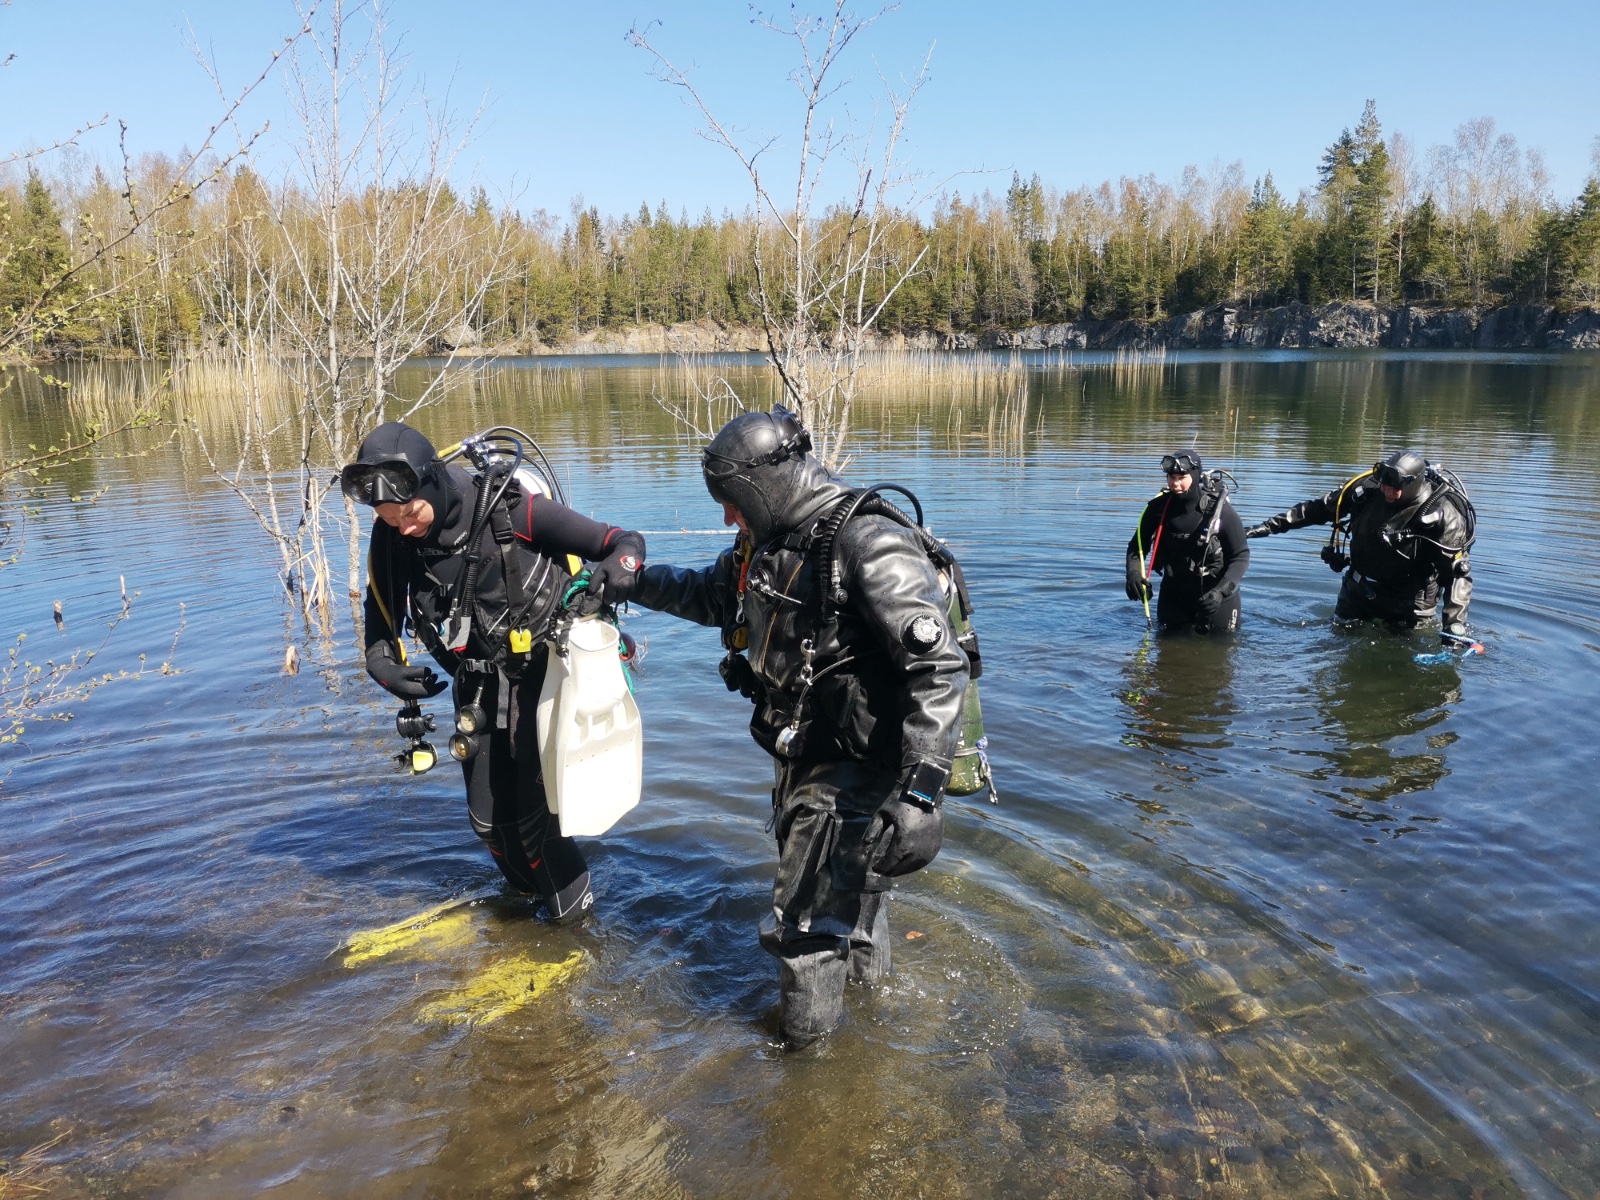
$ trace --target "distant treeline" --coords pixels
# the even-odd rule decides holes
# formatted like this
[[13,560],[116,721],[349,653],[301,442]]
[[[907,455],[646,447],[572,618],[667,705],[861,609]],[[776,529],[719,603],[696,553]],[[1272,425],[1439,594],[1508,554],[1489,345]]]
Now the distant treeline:
[[[1402,135],[1385,139],[1370,101],[1360,122],[1326,148],[1315,188],[1289,200],[1268,175],[1249,183],[1237,165],[1204,173],[1191,167],[1175,185],[1147,176],[1067,191],[1016,174],[1003,195],[947,195],[927,212],[899,217],[875,280],[883,289],[915,260],[918,268],[893,295],[878,323],[882,332],[963,332],[1092,318],[1156,319],[1226,301],[1248,307],[1353,299],[1466,307],[1518,302],[1600,304],[1600,142],[1595,173],[1571,204],[1552,198],[1539,153],[1522,149],[1487,118],[1461,126],[1452,142],[1419,155]],[[754,324],[757,228],[749,212],[674,216],[665,203],[617,217],[575,204],[569,218],[498,211],[480,190],[427,219],[450,221],[451,255],[432,264],[433,286],[447,286],[449,273],[496,279],[471,322],[485,344],[555,343],[598,329],[707,319],[730,325]],[[160,353],[244,336],[237,319],[247,288],[286,288],[306,273],[272,269],[273,256],[317,254],[311,194],[290,183],[268,198],[267,183],[243,167],[216,179],[58,288],[38,336],[40,351]],[[45,286],[125,222],[128,201],[161,194],[174,171],[170,159],[150,155],[122,181],[95,170],[17,177],[0,187],[0,318],[26,308]],[[826,217],[814,232],[825,241],[847,214]],[[485,259],[467,262],[463,246]]]

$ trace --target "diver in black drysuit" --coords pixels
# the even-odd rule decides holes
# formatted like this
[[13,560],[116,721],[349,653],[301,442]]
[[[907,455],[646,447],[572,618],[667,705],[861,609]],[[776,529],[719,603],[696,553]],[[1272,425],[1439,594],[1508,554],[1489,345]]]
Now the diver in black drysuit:
[[762,923],[760,943],[780,961],[780,1037],[790,1049],[813,1042],[840,1023],[846,980],[877,981],[891,966],[886,902],[892,879],[931,862],[942,840],[941,802],[956,745],[970,665],[949,623],[939,575],[912,530],[867,507],[834,534],[843,590],[835,621],[824,621],[812,543],[853,493],[810,454],[810,434],[782,408],[735,417],[707,447],[702,464],[709,492],[724,506],[725,522],[741,526],[735,544],[707,568],[694,570],[655,565],[643,569],[631,601],[721,630],[726,655],[721,668],[726,684],[755,701],[750,733],[775,758],[774,825],[780,857],[771,913]]
[[[1312,525],[1348,520],[1349,550],[1334,615],[1340,621],[1379,619],[1407,629],[1432,620],[1442,597],[1442,629],[1450,635],[1465,636],[1472,588],[1469,548],[1474,536],[1470,504],[1461,490],[1434,471],[1416,451],[1399,451],[1374,465],[1373,471],[1323,495],[1297,505],[1247,530],[1252,539]],[[1344,570],[1345,555],[1331,545],[1322,554],[1335,570]]]
[[1168,488],[1148,502],[1125,554],[1126,593],[1131,600],[1148,599],[1150,589],[1145,565],[1153,560],[1148,573],[1162,575],[1157,611],[1157,622],[1166,630],[1192,630],[1198,633],[1231,633],[1237,630],[1242,610],[1240,584],[1249,564],[1249,551],[1241,520],[1226,495],[1222,479],[1204,472],[1199,456],[1183,450],[1162,458],[1162,469],[1167,473]]
[[[492,471],[480,477],[441,462],[425,436],[396,421],[380,426],[362,443],[357,462],[344,470],[345,492],[377,509],[372,535],[365,617],[367,671],[384,688],[407,701],[433,697],[450,685],[425,665],[407,662],[399,634],[406,619],[454,684],[454,706],[478,703],[489,720],[476,754],[462,763],[471,824],[512,886],[540,897],[551,920],[580,918],[593,904],[588,868],[574,839],[562,835],[546,804],[535,715],[548,652],[545,635],[570,583],[567,555],[593,563],[589,586],[573,600],[572,609],[581,615],[626,598],[645,556],[643,536],[586,518],[545,495],[527,493],[515,479],[490,511],[477,540],[479,570],[469,608],[470,629],[449,622],[452,599],[463,588],[473,547],[468,545],[480,487],[497,489],[505,476]],[[532,630],[531,650],[511,652],[510,629]],[[508,567],[516,574],[508,589]]]

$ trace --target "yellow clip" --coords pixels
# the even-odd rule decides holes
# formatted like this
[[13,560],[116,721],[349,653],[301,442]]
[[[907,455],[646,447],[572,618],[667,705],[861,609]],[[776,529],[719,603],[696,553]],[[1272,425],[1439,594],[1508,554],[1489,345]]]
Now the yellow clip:
[[509,642],[512,653],[519,654],[526,654],[530,652],[532,647],[532,634],[530,629],[511,629],[509,636]]

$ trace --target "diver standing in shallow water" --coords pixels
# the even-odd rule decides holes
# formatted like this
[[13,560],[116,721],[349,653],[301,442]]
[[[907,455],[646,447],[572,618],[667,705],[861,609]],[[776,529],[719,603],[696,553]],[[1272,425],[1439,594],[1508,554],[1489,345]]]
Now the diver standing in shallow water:
[[1203,471],[1200,457],[1189,450],[1163,456],[1160,464],[1167,481],[1166,489],[1148,502],[1127,548],[1125,568],[1127,598],[1149,602],[1151,573],[1162,574],[1156,619],[1165,630],[1192,630],[1198,633],[1232,633],[1238,629],[1242,608],[1240,584],[1249,564],[1249,552],[1241,520],[1228,498],[1223,477]]
[[1407,450],[1393,453],[1337,489],[1304,502],[1247,530],[1247,537],[1256,538],[1315,524],[1331,524],[1333,529],[1321,555],[1333,570],[1344,572],[1334,615],[1340,621],[1379,619],[1407,628],[1432,620],[1437,602],[1443,601],[1442,629],[1446,634],[1465,637],[1472,586],[1469,550],[1475,538],[1475,512],[1465,488],[1453,473],[1428,463],[1418,452]]
[[[546,803],[535,717],[549,648],[544,638],[572,585],[570,556],[593,563],[588,584],[570,603],[580,616],[626,599],[646,553],[642,535],[588,519],[550,497],[527,489],[511,461],[483,455],[480,475],[443,462],[425,436],[400,422],[379,425],[362,443],[356,462],[344,468],[340,481],[346,496],[375,508],[365,609],[366,665],[371,677],[396,696],[415,703],[453,686],[470,821],[512,886],[539,896],[551,920],[577,919],[593,907],[589,871],[575,840],[563,836]],[[430,667],[408,661],[400,633],[406,621],[450,679],[440,679]]]
[[704,483],[739,536],[710,567],[695,570],[656,565],[643,569],[632,602],[720,629],[726,654],[719,668],[728,687],[755,701],[750,733],[776,759],[773,818],[780,856],[771,913],[761,926],[760,944],[780,961],[779,1034],[788,1048],[799,1048],[828,1033],[841,1022],[846,981],[876,981],[890,969],[887,899],[892,879],[931,862],[942,842],[942,803],[957,746],[970,669],[968,655],[951,625],[948,600],[922,530],[872,493],[854,491],[810,455],[811,437],[793,414],[777,409],[741,414],[722,429],[703,451]]

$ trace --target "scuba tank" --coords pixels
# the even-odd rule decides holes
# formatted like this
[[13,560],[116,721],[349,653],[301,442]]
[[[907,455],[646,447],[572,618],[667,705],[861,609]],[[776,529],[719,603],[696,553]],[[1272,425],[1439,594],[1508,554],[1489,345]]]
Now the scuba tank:
[[973,795],[988,787],[992,802],[998,803],[998,793],[994,787],[991,767],[987,757],[988,741],[984,725],[977,681],[983,670],[977,634],[970,617],[970,603],[964,609],[962,590],[957,588],[947,575],[940,572],[941,585],[947,587],[949,598],[948,614],[953,630],[969,661],[970,673],[963,701],[959,739],[953,758],[950,777],[945,789],[947,793],[959,796]]

